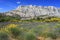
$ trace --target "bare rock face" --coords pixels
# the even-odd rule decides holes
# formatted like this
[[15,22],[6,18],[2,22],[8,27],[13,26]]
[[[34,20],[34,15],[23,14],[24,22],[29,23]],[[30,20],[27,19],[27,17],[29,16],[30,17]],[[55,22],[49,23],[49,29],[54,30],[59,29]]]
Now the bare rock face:
[[29,5],[25,5],[27,6],[19,6],[15,9],[17,10],[13,10],[11,11],[6,13],[6,15],[12,16],[19,15],[20,16],[22,20],[27,19],[31,19],[35,17],[41,16],[45,17],[46,16],[53,16],[60,17],[60,8],[57,8],[53,6],[37,6],[33,5],[35,6]]

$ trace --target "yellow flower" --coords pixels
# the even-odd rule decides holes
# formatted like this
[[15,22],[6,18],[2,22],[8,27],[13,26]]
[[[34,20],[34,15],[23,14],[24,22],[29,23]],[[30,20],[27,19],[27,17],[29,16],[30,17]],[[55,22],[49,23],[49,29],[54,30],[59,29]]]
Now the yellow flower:
[[17,24],[9,24],[8,23],[7,28],[14,28],[18,26]]

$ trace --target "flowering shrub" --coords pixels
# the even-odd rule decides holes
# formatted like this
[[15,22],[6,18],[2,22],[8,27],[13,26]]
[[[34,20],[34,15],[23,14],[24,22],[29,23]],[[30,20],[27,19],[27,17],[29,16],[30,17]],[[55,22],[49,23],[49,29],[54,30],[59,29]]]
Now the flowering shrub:
[[8,23],[7,28],[14,28],[18,26],[17,24],[9,24]]

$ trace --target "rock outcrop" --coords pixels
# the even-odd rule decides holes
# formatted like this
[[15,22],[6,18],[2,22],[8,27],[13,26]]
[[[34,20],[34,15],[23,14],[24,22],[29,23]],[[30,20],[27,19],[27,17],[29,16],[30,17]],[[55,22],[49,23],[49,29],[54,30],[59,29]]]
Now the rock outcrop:
[[14,16],[19,15],[20,16],[22,20],[27,19],[32,19],[36,17],[46,17],[51,16],[60,17],[60,8],[57,8],[53,6],[37,6],[28,5],[24,6],[19,6],[15,9],[17,10],[13,10],[5,13],[7,14],[5,15]]

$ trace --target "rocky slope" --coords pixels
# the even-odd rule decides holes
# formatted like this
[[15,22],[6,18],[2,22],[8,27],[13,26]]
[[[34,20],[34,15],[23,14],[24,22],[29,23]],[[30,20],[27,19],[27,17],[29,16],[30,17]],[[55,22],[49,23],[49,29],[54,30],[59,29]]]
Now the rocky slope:
[[53,6],[37,6],[27,5],[25,6],[19,6],[15,9],[17,10],[11,10],[13,11],[6,12],[6,15],[12,16],[16,16],[16,15],[21,17],[22,20],[27,19],[32,19],[36,17],[46,17],[51,16],[60,17],[60,8],[57,8]]

